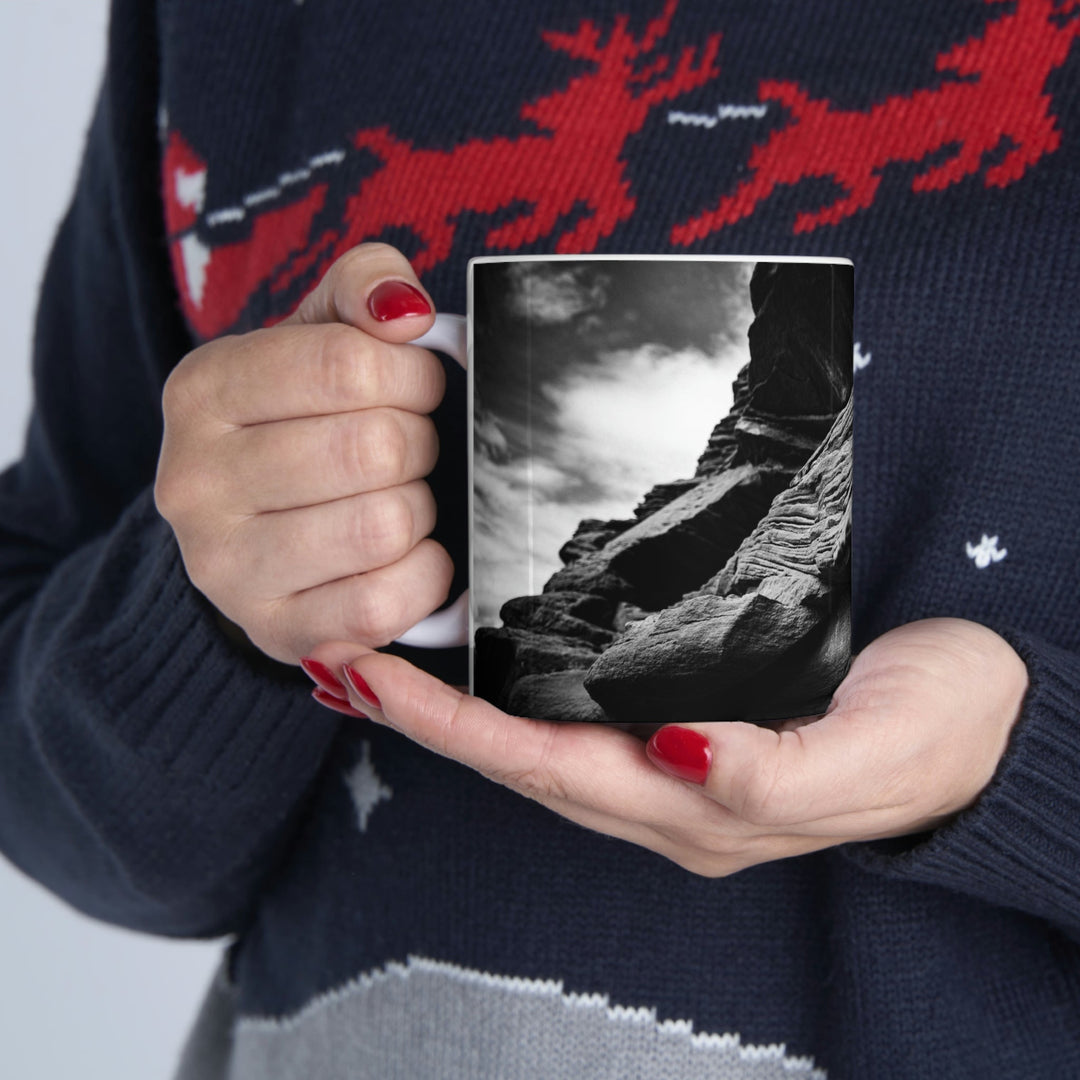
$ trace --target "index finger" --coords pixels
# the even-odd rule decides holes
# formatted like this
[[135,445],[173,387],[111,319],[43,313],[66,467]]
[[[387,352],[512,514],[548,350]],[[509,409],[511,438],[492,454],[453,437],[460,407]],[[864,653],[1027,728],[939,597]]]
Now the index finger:
[[[694,820],[702,811],[701,795],[669,780],[647,761],[643,743],[637,737],[604,724],[555,723],[508,715],[481,699],[464,694],[397,657],[370,652],[349,663],[378,698],[379,710],[390,725],[430,750],[468,765],[489,778],[579,821],[583,811],[630,824],[650,826],[660,820]],[[356,656],[356,645],[320,648],[317,658],[331,666]]]
[[386,406],[426,415],[440,403],[446,386],[443,364],[430,352],[417,346],[380,341],[344,324],[315,325],[283,324],[276,327],[210,343],[197,354],[202,376],[189,377],[185,384],[200,406],[230,428]]
[[306,296],[286,323],[317,324],[337,322],[353,326],[385,341],[402,342],[414,339],[429,329],[433,321],[434,306],[405,256],[392,246],[381,243],[366,243],[354,247],[339,258],[329,269],[312,292]]

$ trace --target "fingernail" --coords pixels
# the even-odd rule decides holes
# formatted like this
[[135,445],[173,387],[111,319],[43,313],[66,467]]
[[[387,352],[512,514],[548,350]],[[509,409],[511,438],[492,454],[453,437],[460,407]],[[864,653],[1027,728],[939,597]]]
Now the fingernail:
[[381,710],[381,703],[368,684],[359,673],[349,665],[343,665],[343,673],[348,683],[359,698],[372,708]]
[[332,710],[351,717],[361,719],[369,719],[365,714],[354,708],[349,704],[335,697],[319,687],[315,687],[312,692],[312,697],[320,704]]
[[648,757],[661,770],[675,777],[697,784],[705,784],[712,761],[712,752],[707,738],[698,732],[676,726],[666,726],[653,735],[646,747]]
[[328,666],[310,657],[300,658],[300,665],[306,674],[322,689],[340,700],[347,701],[348,695],[347,689],[334,675]]
[[397,280],[389,280],[383,282],[374,289],[368,299],[369,310],[375,319],[381,322],[390,321],[407,316],[424,315],[431,313],[431,305],[423,294],[413,286],[405,282]]

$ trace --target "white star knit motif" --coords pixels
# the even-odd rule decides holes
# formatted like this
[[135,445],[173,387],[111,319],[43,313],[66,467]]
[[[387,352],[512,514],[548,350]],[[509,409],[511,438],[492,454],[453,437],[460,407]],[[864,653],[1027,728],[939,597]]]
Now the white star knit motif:
[[356,811],[359,830],[365,833],[371,814],[379,802],[390,800],[393,790],[383,782],[376,772],[371,760],[371,747],[369,741],[363,741],[360,759],[344,778],[350,792]]

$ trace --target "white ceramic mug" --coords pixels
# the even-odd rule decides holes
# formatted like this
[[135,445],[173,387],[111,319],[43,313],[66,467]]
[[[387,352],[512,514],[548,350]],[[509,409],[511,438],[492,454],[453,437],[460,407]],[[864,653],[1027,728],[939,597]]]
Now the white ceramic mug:
[[850,660],[852,269],[848,260],[705,256],[519,256],[475,259],[468,264],[468,317],[438,314],[433,328],[414,343],[453,357],[468,371],[470,589],[399,638],[403,644],[431,648],[470,645],[470,685],[474,692],[515,713],[559,720],[645,722],[673,709],[685,720],[768,719],[822,712]]

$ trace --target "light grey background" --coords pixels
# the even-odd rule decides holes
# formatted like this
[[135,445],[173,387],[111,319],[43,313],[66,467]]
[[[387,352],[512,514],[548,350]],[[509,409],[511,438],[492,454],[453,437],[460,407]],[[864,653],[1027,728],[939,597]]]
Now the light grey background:
[[[220,954],[220,945],[161,941],[102,925],[77,914],[0,859],[0,1076],[21,1080],[55,1080],[64,1077],[153,1080],[170,1076],[185,1031]],[[107,0],[0,0],[0,325],[0,468],[18,456],[29,403],[29,347],[32,313],[46,253],[70,193],[103,62]]]

